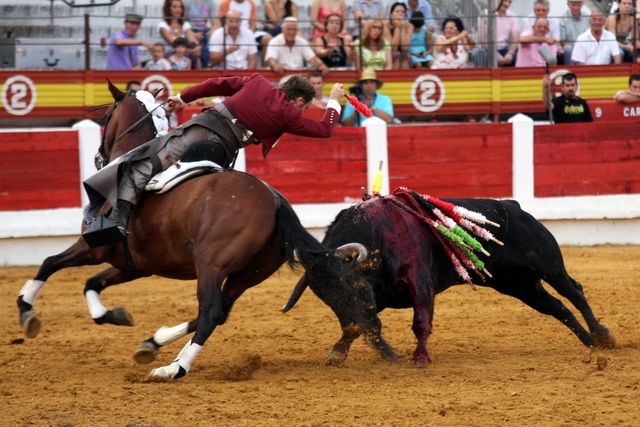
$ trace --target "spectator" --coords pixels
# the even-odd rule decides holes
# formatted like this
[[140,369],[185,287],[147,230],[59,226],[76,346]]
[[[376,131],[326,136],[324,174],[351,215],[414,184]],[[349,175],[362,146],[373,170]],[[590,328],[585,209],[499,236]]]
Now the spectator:
[[[366,69],[362,71],[360,80],[356,83],[355,87],[350,89],[357,97],[361,101],[372,111],[372,116],[380,119],[389,124],[392,122],[394,114],[391,99],[387,96],[378,93],[377,90],[382,87],[383,82],[377,79],[375,71],[371,69]],[[347,102],[342,116],[341,121],[344,126],[361,126],[366,118],[360,113],[355,113],[354,107]]]
[[542,17],[536,19],[535,23],[532,30],[523,32],[520,36],[519,53],[517,58],[516,67],[538,67],[546,65],[546,61],[540,54],[538,50],[542,45],[548,47],[552,54],[557,55],[558,49],[560,45],[558,40],[548,36],[549,30],[549,26],[548,19]]
[[384,31],[384,25],[382,21],[370,19],[365,21],[361,38],[354,44],[356,68],[359,70],[363,68],[377,70],[391,70],[393,64],[391,54],[391,48],[390,44],[383,35]]
[[299,19],[299,11],[298,6],[293,0],[269,0],[265,2],[264,7],[266,18],[264,28],[273,38],[282,32],[282,20],[291,16]]
[[[558,19],[549,17],[550,5],[549,0],[534,0],[534,13],[523,19],[521,33],[532,28],[537,18],[542,17],[548,19],[549,31],[546,35],[556,40],[561,40],[560,25]],[[560,47],[557,54],[559,57],[563,55],[564,51],[561,45],[559,45]]]
[[272,40],[271,34],[261,30],[257,30],[257,23],[259,19],[257,13],[257,9],[253,0],[223,0],[220,4],[219,13],[221,17],[225,16],[231,10],[236,10],[240,12],[242,20],[241,27],[251,31],[259,49],[263,55],[269,42]]
[[423,13],[418,10],[411,15],[410,23],[413,28],[413,33],[411,39],[411,44],[408,50],[413,68],[430,68],[434,59],[431,53],[432,46],[431,33],[426,29]]
[[201,48],[201,64],[202,68],[208,68],[209,64],[209,58],[208,43],[211,36],[216,29],[220,27],[215,0],[185,0],[185,6],[186,16],[193,32]]
[[606,20],[605,26],[606,30],[614,34],[616,38],[620,53],[623,62],[634,62],[633,55],[634,50],[633,41],[633,28],[634,24],[633,9],[633,5],[632,0],[622,0],[618,2],[618,8],[614,14],[609,16]]
[[385,7],[382,0],[354,0],[352,8],[352,12],[355,22],[354,28],[352,34],[356,38],[360,38],[364,25],[365,21],[371,19],[383,21],[385,16]]
[[283,25],[283,32],[271,40],[266,50],[265,61],[276,74],[281,75],[286,70],[296,70],[304,68],[305,62],[306,61],[316,67],[324,73],[328,72],[328,68],[315,54],[305,39],[297,35],[298,31],[298,20],[293,17],[284,18]]
[[126,70],[141,69],[141,64],[139,57],[138,46],[143,45],[149,49],[153,46],[151,42],[135,38],[140,28],[143,18],[141,15],[133,13],[126,13],[124,23],[124,29],[116,32],[110,39],[107,54],[107,70]]
[[169,57],[169,61],[171,65],[172,70],[180,71],[191,70],[191,60],[185,56],[187,49],[188,42],[186,38],[178,37],[173,41],[172,46],[174,49],[174,54]]
[[406,21],[407,11],[406,5],[400,1],[392,4],[390,9],[389,20],[384,22],[385,26],[385,30],[384,35],[390,43],[391,47],[393,65],[392,66],[393,69],[406,69],[410,68],[410,58],[407,50],[411,44],[411,36],[413,33],[413,28],[411,24]]
[[432,7],[427,0],[402,0],[406,7],[406,11],[407,19],[409,20],[413,13],[419,11],[423,14],[426,27],[427,30],[432,33],[436,30],[436,24],[433,18]]
[[315,39],[314,44],[314,50],[317,56],[330,68],[344,68],[351,62],[352,52],[352,38],[348,35],[342,38],[339,34],[343,31],[343,22],[341,16],[336,13],[332,13],[326,19],[325,24],[326,34]]
[[511,67],[515,65],[517,58],[517,52],[519,40],[518,22],[514,13],[508,10],[512,3],[512,0],[501,0],[498,5],[496,11],[496,38],[497,60],[498,66],[505,67]]
[[543,101],[546,107],[551,111],[554,123],[568,123],[589,122],[593,121],[587,102],[576,95],[578,84],[576,75],[572,73],[566,73],[562,78],[562,85],[561,83],[562,94],[549,102],[549,97],[550,77],[546,73],[543,80]]
[[315,95],[312,101],[312,106],[322,109],[326,109],[328,102],[330,98],[323,93],[323,89],[325,81],[324,77],[322,73],[318,71],[315,71],[309,74],[309,81],[313,86],[315,90]]
[[614,34],[604,29],[605,19],[601,11],[593,11],[589,21],[590,29],[581,34],[577,39],[572,54],[572,61],[579,65],[601,65],[610,64],[613,57],[613,62],[617,64],[621,64],[621,57],[617,42]]
[[142,90],[142,86],[140,82],[138,81],[129,81],[126,86],[125,92],[136,92],[140,90]]
[[241,13],[236,10],[229,10],[226,15],[225,23],[225,27],[217,29],[212,35],[209,43],[210,55],[210,61],[213,68],[217,69],[240,70],[256,68],[257,47],[253,35],[249,29],[242,27]]
[[589,29],[589,13],[587,9],[583,8],[583,0],[568,0],[568,8],[565,12],[564,16],[560,18],[560,38],[563,49],[562,63],[566,65],[572,65],[571,58],[574,44],[580,34]]
[[188,44],[186,50],[186,54],[191,60],[193,67],[197,69],[201,69],[201,63],[200,61],[202,49],[190,25],[184,18],[185,12],[185,8],[182,0],[165,0],[163,6],[163,13],[164,19],[158,25],[159,32],[165,45],[166,55],[169,56],[174,53],[173,43],[177,37],[181,37],[186,39]]
[[624,90],[620,91],[614,96],[614,100],[622,104],[631,104],[640,102],[640,74],[634,74],[630,76],[628,90]]
[[313,32],[310,38],[311,41],[326,34],[326,31],[324,25],[327,18],[330,14],[338,14],[344,22],[343,28],[346,36],[346,26],[348,9],[344,1],[345,0],[313,0],[311,5],[310,18],[312,20]]
[[165,57],[166,52],[165,51],[164,44],[160,43],[155,43],[150,50],[151,51],[152,59],[146,62],[144,66],[144,70],[165,71],[171,70],[171,65]]
[[442,27],[443,35],[437,37],[434,44],[434,60],[431,69],[453,69],[466,68],[470,67],[468,52],[475,47],[475,42],[464,29],[462,21],[456,17],[449,17],[444,20]]

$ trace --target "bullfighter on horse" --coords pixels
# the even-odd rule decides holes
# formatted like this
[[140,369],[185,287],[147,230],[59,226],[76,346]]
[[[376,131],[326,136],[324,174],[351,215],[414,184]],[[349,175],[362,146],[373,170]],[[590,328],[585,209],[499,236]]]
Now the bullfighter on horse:
[[167,111],[174,111],[176,104],[185,104],[203,97],[226,96],[225,100],[163,136],[154,139],[127,153],[85,181],[84,185],[90,200],[87,218],[91,221],[107,199],[113,207],[107,218],[111,221],[95,221],[83,235],[89,244],[93,247],[114,243],[125,235],[129,216],[142,194],[143,189],[153,175],[167,168],[182,158],[186,150],[191,144],[202,141],[211,141],[216,163],[225,168],[231,164],[237,155],[238,150],[251,144],[262,144],[264,157],[285,132],[308,137],[330,137],[339,120],[341,107],[338,102],[345,92],[342,84],[336,83],[331,89],[329,102],[323,119],[319,122],[303,117],[302,113],[311,103],[316,92],[308,79],[301,75],[294,75],[277,88],[259,73],[248,77],[234,77],[212,78],[184,90],[177,95],[169,98]]

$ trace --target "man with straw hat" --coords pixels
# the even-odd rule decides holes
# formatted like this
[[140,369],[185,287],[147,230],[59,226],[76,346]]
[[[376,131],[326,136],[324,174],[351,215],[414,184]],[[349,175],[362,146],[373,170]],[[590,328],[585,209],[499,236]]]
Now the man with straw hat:
[[[350,92],[352,93],[371,110],[373,117],[377,117],[388,124],[392,122],[394,114],[392,102],[389,97],[378,93],[377,90],[383,86],[383,82],[377,78],[375,70],[370,69],[366,69],[362,71],[360,80],[354,86],[350,88]],[[341,119],[344,126],[361,126],[366,118],[360,113],[356,113],[352,104],[347,104]]]

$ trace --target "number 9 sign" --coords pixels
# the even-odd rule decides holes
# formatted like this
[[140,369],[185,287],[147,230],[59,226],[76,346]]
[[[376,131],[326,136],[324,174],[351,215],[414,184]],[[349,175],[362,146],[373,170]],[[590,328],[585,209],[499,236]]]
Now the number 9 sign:
[[26,115],[31,112],[35,105],[37,97],[36,89],[31,79],[22,75],[17,75],[8,79],[4,84],[2,90],[2,104],[8,113],[14,115],[19,116]]
[[411,97],[414,107],[418,110],[424,112],[430,112],[437,111],[442,105],[445,99],[445,88],[442,82],[436,75],[426,74],[418,77],[414,82],[411,91]]

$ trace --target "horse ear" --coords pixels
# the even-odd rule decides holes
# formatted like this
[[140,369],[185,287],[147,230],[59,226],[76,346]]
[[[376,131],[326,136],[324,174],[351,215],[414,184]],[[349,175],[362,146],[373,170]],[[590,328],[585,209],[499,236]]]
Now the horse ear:
[[115,101],[119,101],[123,99],[126,94],[118,89],[115,85],[113,85],[111,81],[107,78],[108,86],[109,90],[111,93]]

